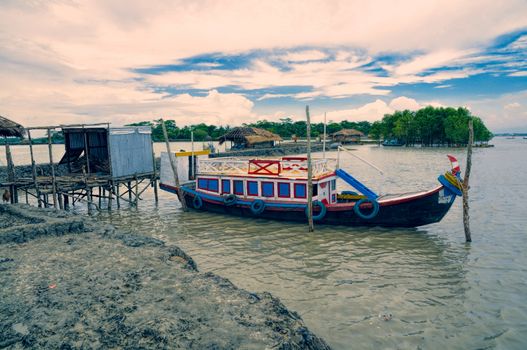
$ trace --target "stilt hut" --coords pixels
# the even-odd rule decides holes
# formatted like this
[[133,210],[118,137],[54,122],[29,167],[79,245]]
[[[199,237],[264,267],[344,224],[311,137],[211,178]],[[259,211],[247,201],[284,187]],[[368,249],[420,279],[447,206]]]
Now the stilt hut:
[[80,173],[83,168],[87,174],[111,175],[114,179],[123,177],[154,173],[154,169],[152,156],[153,152],[151,141],[151,127],[128,127],[120,128],[98,127],[70,127],[64,126],[62,130],[65,141],[65,153],[59,164],[67,164],[70,173]]
[[11,203],[16,202],[17,200],[17,192],[14,186],[15,179],[14,166],[8,141],[7,142],[8,137],[17,137],[22,138],[25,133],[24,127],[19,124],[1,116],[0,117],[0,137],[3,137],[5,145],[7,168],[7,183],[4,185],[8,188],[4,193],[4,199],[9,199]]
[[359,143],[361,139],[364,135],[362,132],[355,129],[343,129],[339,131],[332,134],[332,141],[335,142],[339,142],[343,144],[348,143]]
[[278,135],[263,129],[252,127],[236,127],[229,132],[218,139],[220,145],[227,141],[231,141],[231,149],[263,148],[273,147],[277,141],[282,141],[282,138]]

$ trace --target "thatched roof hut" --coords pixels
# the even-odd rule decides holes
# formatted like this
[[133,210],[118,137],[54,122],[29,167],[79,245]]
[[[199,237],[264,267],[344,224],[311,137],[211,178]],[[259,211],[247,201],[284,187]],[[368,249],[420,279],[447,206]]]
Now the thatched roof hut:
[[332,140],[336,142],[340,142],[344,143],[349,142],[359,142],[362,136],[363,137],[365,136],[362,132],[355,129],[343,129],[339,131],[332,134]]
[[25,134],[25,130],[23,126],[8,119],[1,116],[0,117],[0,137],[21,137]]
[[252,127],[237,127],[234,128],[226,134],[217,139],[221,145],[226,141],[230,141],[234,143],[237,147],[236,148],[262,146],[273,146],[275,141],[280,141],[283,139],[278,135],[263,129]]

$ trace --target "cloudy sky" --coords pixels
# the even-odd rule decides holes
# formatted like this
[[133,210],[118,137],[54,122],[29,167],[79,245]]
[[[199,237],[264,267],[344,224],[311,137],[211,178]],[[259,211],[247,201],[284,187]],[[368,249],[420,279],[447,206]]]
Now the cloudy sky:
[[304,118],[304,105],[309,105],[317,122],[326,111],[329,120],[376,120],[397,109],[416,109],[422,106],[465,106],[482,118],[493,131],[527,131],[527,0],[436,1],[432,0],[301,1],[271,0],[216,1],[52,0],[0,0],[0,114],[28,126],[67,123],[110,121],[116,125],[162,117],[176,120],[181,125],[203,122],[221,125],[237,125],[262,119],[275,120],[288,116],[294,119]]

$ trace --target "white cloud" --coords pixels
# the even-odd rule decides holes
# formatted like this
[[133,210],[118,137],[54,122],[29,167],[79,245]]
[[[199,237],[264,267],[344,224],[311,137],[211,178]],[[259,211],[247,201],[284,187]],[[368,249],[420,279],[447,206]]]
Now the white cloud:
[[402,96],[395,98],[390,102],[389,107],[395,110],[409,110],[413,111],[417,110],[421,107],[419,103],[414,99],[403,96]]
[[411,60],[403,63],[395,67],[393,71],[396,76],[400,76],[411,75],[423,72],[431,68],[443,66],[457,59],[468,56],[474,53],[474,50],[446,50],[442,51],[436,51],[423,55],[418,56]]
[[[475,115],[481,117],[489,129],[494,132],[502,132],[515,130],[527,131],[527,90],[504,95],[493,98],[489,98],[482,100],[475,100],[466,102],[471,108],[471,112]],[[503,108],[509,106],[513,108]]]
[[289,53],[284,56],[280,57],[285,61],[292,62],[301,62],[318,60],[322,60],[328,58],[327,54],[321,51],[317,50],[304,50],[306,51],[293,52]]
[[[374,101],[355,108],[336,110],[326,112],[326,117],[328,121],[339,122],[343,120],[354,121],[365,121],[374,122],[382,119],[385,114],[390,114],[398,110],[405,110],[403,109],[415,110],[419,109],[421,105],[415,100],[404,96],[401,96],[393,99],[388,103],[380,99]],[[325,114],[321,113],[314,116],[314,122],[319,122],[323,120]]]
[[513,102],[513,103],[506,104],[504,107],[504,109],[510,110],[511,109],[516,109],[522,106],[521,105],[521,104],[517,102]]
[[527,71],[519,71],[509,74],[509,76],[520,77],[522,77],[527,76]]

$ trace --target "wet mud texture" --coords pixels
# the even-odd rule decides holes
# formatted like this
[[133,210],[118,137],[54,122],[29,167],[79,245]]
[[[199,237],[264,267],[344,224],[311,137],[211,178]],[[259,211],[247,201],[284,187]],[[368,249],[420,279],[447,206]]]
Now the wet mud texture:
[[[111,225],[102,226],[87,218],[79,225],[79,218],[60,212],[14,205],[14,212],[24,212],[24,218],[39,218],[45,222],[31,224],[23,221],[18,227],[36,226],[63,222],[61,235],[56,227],[38,235],[24,234],[18,241],[14,236],[0,244],[0,348],[17,349],[29,348],[40,349],[230,349],[330,349],[327,344],[308,330],[298,314],[288,310],[279,300],[268,293],[251,293],[238,288],[226,279],[210,273],[200,273],[192,259],[176,246],[169,246],[156,239],[116,230]],[[0,212],[3,218],[14,213],[3,206]]]

